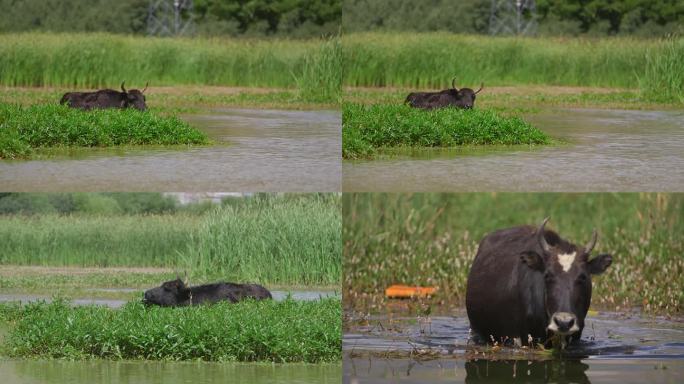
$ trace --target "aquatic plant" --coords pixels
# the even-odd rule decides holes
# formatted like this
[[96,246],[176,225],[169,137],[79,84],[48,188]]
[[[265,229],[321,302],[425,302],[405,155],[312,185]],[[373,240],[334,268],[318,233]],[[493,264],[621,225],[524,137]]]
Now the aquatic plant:
[[116,109],[85,111],[54,104],[25,106],[0,103],[0,154],[0,158],[12,158],[30,155],[34,148],[65,147],[106,147],[122,145],[146,145],[207,144],[209,140],[205,134],[176,117],[167,117],[135,110],[120,110]]
[[670,38],[663,41],[662,45],[659,49],[651,48],[646,56],[647,62],[645,70],[639,78],[639,87],[645,99],[661,101],[684,103],[684,39]]
[[16,307],[0,311],[8,314],[9,330],[2,348],[8,356],[79,359],[94,358],[118,359],[178,360],[235,361],[303,362],[312,363],[338,361],[341,357],[341,307],[339,299],[328,298],[310,302],[288,299],[279,303],[273,300],[240,302],[236,304],[224,303],[208,306],[174,308],[146,307],[140,302],[131,302],[118,310],[97,306],[72,307],[68,301],[59,300],[49,303],[40,302],[28,304],[18,314]]
[[[547,37],[531,38],[460,35],[439,32],[431,33],[372,33],[349,33],[343,36],[344,72],[343,84],[350,86],[381,86],[390,87],[405,86],[421,88],[446,88],[455,75],[459,87],[479,85],[483,80],[486,85],[508,85],[535,84],[637,88],[636,75],[643,73],[647,66],[647,52],[656,57],[665,54],[668,48],[661,40],[626,38],[564,38]],[[680,65],[676,72],[683,72]]]
[[537,225],[544,217],[551,216],[550,227],[565,238],[582,243],[591,236],[593,227],[599,231],[596,253],[609,253],[613,254],[613,263],[605,273],[593,279],[592,306],[614,310],[639,307],[648,312],[676,314],[684,310],[684,280],[678,277],[684,275],[684,237],[684,195],[659,193],[583,194],[484,193],[436,194],[344,194],[343,199],[343,216],[344,268],[343,291],[345,303],[351,306],[381,304],[384,300],[384,289],[391,284],[402,284],[439,287],[435,300],[464,305],[467,276],[479,243],[484,235],[495,230],[523,224]]
[[[341,276],[341,198],[335,194],[293,194],[282,196],[270,196],[262,195],[236,200],[201,215],[175,214],[121,215],[116,212],[62,216],[55,214],[27,216],[0,216],[0,264],[56,266],[135,267],[165,267],[188,271],[191,277],[211,277],[244,282],[251,281],[266,284],[339,285]],[[7,282],[0,281],[0,287]]]
[[429,111],[412,108],[405,105],[377,105],[343,104],[343,158],[371,157],[379,148],[404,147],[452,147],[461,145],[516,144],[547,144],[551,142],[548,136],[519,117],[508,117],[489,110],[474,109],[468,110],[446,108]]

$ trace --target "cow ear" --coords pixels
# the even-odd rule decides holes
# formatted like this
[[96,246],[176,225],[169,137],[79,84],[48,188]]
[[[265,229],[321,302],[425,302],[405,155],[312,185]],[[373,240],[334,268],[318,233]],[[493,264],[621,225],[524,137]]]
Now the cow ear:
[[611,265],[612,261],[612,256],[609,254],[601,254],[596,257],[588,262],[589,273],[597,275],[603,273]]
[[537,253],[533,251],[526,251],[520,255],[520,260],[529,267],[534,270],[540,271],[544,271],[544,262],[541,256]]

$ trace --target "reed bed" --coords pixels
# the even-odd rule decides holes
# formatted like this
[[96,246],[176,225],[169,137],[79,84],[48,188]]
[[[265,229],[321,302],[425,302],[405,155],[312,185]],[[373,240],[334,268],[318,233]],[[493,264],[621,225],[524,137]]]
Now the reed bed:
[[69,215],[0,216],[0,264],[17,265],[113,267],[164,267],[187,271],[192,278],[220,279],[239,281],[252,281],[267,284],[312,285],[339,286],[341,277],[341,198],[335,194],[315,195],[261,196],[243,199],[233,204],[220,207],[202,215],[169,214],[165,215]]
[[398,147],[450,147],[468,145],[550,144],[551,140],[546,134],[518,117],[507,117],[490,110],[465,110],[453,108],[445,108],[428,111],[417,109],[404,105],[375,105],[345,104],[343,108],[343,157],[349,159],[373,156],[380,149]]
[[14,357],[29,357],[83,359],[95,358],[114,359],[235,361],[247,362],[260,361],[281,363],[298,362],[316,363],[338,361],[341,357],[341,307],[339,299],[326,299],[310,302],[288,301],[248,301],[235,304],[223,303],[211,306],[175,308],[145,307],[141,302],[130,302],[119,310],[96,306],[72,307],[67,301],[59,300],[49,304],[42,302],[29,304],[22,308],[9,304],[0,305],[0,319],[9,320],[10,326],[3,347],[7,355]]
[[99,110],[85,111],[74,109],[61,105],[34,105],[26,107],[13,104],[0,104],[0,158],[28,157],[38,148],[63,147],[106,147],[124,145],[177,145],[208,144],[209,140],[205,134],[176,117],[161,116],[151,113],[142,113],[136,110]]
[[460,194],[344,194],[343,199],[343,213],[344,269],[343,290],[345,302],[352,306],[371,296],[380,301],[386,287],[392,284],[438,286],[438,299],[460,305],[464,303],[467,276],[479,243],[484,235],[495,230],[518,225],[539,225],[544,217],[551,216],[548,228],[556,230],[562,237],[582,245],[589,239],[593,228],[598,230],[599,238],[595,253],[612,253],[613,264],[606,273],[595,278],[592,305],[617,310],[640,306],[647,312],[677,314],[683,310],[684,282],[681,277],[684,272],[684,237],[684,194],[568,194],[464,193]]
[[[673,93],[675,98],[670,101],[680,101],[684,94],[684,85],[681,80],[684,65],[680,59],[684,54],[684,39],[650,40],[627,38],[538,38],[494,37],[440,33],[373,33],[350,33],[343,38],[343,84],[349,86],[400,87],[443,89],[448,87],[452,78],[456,76],[458,87],[474,87],[483,82],[487,85],[521,85],[532,84],[603,87],[640,88],[646,100]],[[662,92],[662,86],[666,86],[666,92]]]
[[340,66],[339,39],[320,40],[205,38],[146,38],[98,33],[90,34],[63,34],[23,33],[19,34],[4,34],[0,42],[0,84],[11,86],[67,86],[85,88],[117,87],[124,79],[131,88],[141,88],[148,82],[155,86],[164,85],[210,85],[293,88],[300,90],[299,97],[306,100],[336,101],[339,96]]

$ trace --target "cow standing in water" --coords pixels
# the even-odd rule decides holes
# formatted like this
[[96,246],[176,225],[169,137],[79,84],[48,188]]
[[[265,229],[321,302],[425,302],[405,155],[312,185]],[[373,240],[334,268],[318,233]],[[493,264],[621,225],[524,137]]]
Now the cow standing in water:
[[144,93],[150,83],[146,84],[145,88],[141,91],[137,89],[126,90],[124,86],[124,81],[121,85],[122,92],[117,91],[110,89],[99,90],[94,92],[69,92],[64,94],[60,100],[60,104],[64,104],[70,107],[86,110],[97,109],[116,108],[120,109],[133,108],[143,111],[147,109]]
[[224,301],[235,303],[248,298],[259,300],[272,298],[271,293],[261,285],[255,284],[216,283],[190,287],[179,278],[175,280],[164,282],[161,286],[145,291],[143,301],[146,305],[155,305],[169,307],[208,304]]
[[405,100],[405,103],[412,107],[430,110],[431,109],[450,107],[469,109],[473,108],[476,96],[483,88],[483,82],[477,92],[469,88],[456,89],[455,84],[455,77],[452,81],[452,88],[436,92],[414,92],[409,94]]
[[578,246],[560,238],[558,234],[545,228],[548,218],[538,227],[522,226],[496,231],[484,237],[480,244],[467,281],[466,306],[472,330],[478,342],[514,340],[516,344],[547,343],[554,334],[560,336],[562,346],[580,339],[591,300],[592,284],[591,276],[603,273],[613,261],[611,255],[603,254],[590,260],[590,255],[597,241],[596,230],[586,246]]

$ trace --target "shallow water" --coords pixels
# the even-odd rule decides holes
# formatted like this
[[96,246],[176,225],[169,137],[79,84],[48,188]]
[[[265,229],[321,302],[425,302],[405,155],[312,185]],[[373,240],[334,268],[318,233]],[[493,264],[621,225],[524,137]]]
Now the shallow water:
[[[375,316],[353,321],[343,336],[344,383],[379,383],[399,381],[416,382],[464,381],[475,382],[494,380],[501,382],[591,382],[654,382],[671,383],[680,382],[684,377],[684,323],[657,318],[651,318],[615,313],[600,313],[588,316],[581,343],[569,347],[560,358],[535,354],[525,350],[507,347],[485,356],[469,340],[469,323],[464,313],[458,313],[455,317],[437,316],[428,320],[424,318]],[[411,358],[417,351],[423,357]]]
[[[279,301],[285,300],[290,295],[293,300],[302,301],[311,301],[318,300],[322,298],[333,297],[340,297],[339,293],[332,291],[271,291],[274,300]],[[128,300],[105,299],[93,297],[78,297],[71,300],[72,304],[77,306],[88,305],[97,305],[106,306],[112,308],[119,308],[126,304]],[[17,302],[28,303],[36,301],[42,301],[51,302],[53,298],[49,295],[13,294],[0,294],[0,302]],[[140,290],[123,288],[119,289],[103,289],[104,292],[127,292],[132,293]],[[91,289],[91,291],[97,291],[101,289]]]
[[452,151],[429,150],[410,156],[400,156],[368,161],[345,161],[343,165],[343,191],[578,191],[684,191],[684,112],[565,109],[529,115],[526,119],[553,137],[569,142],[565,145],[534,149],[517,147],[509,149]]
[[112,383],[161,384],[190,383],[196,384],[213,383],[227,383],[231,382],[263,384],[280,383],[324,383],[340,383],[341,366],[331,364],[315,365],[293,364],[243,364],[221,363],[141,362],[88,361],[74,362],[54,360],[0,360],[0,376],[3,384],[34,383],[60,384],[65,383]]
[[218,145],[189,149],[122,149],[79,152],[78,156],[45,160],[13,161],[0,161],[0,183],[3,191],[188,191],[279,191],[317,191],[339,191],[341,174],[341,113],[334,111],[297,111],[222,109],[208,115],[187,115],[184,119],[208,134]]

